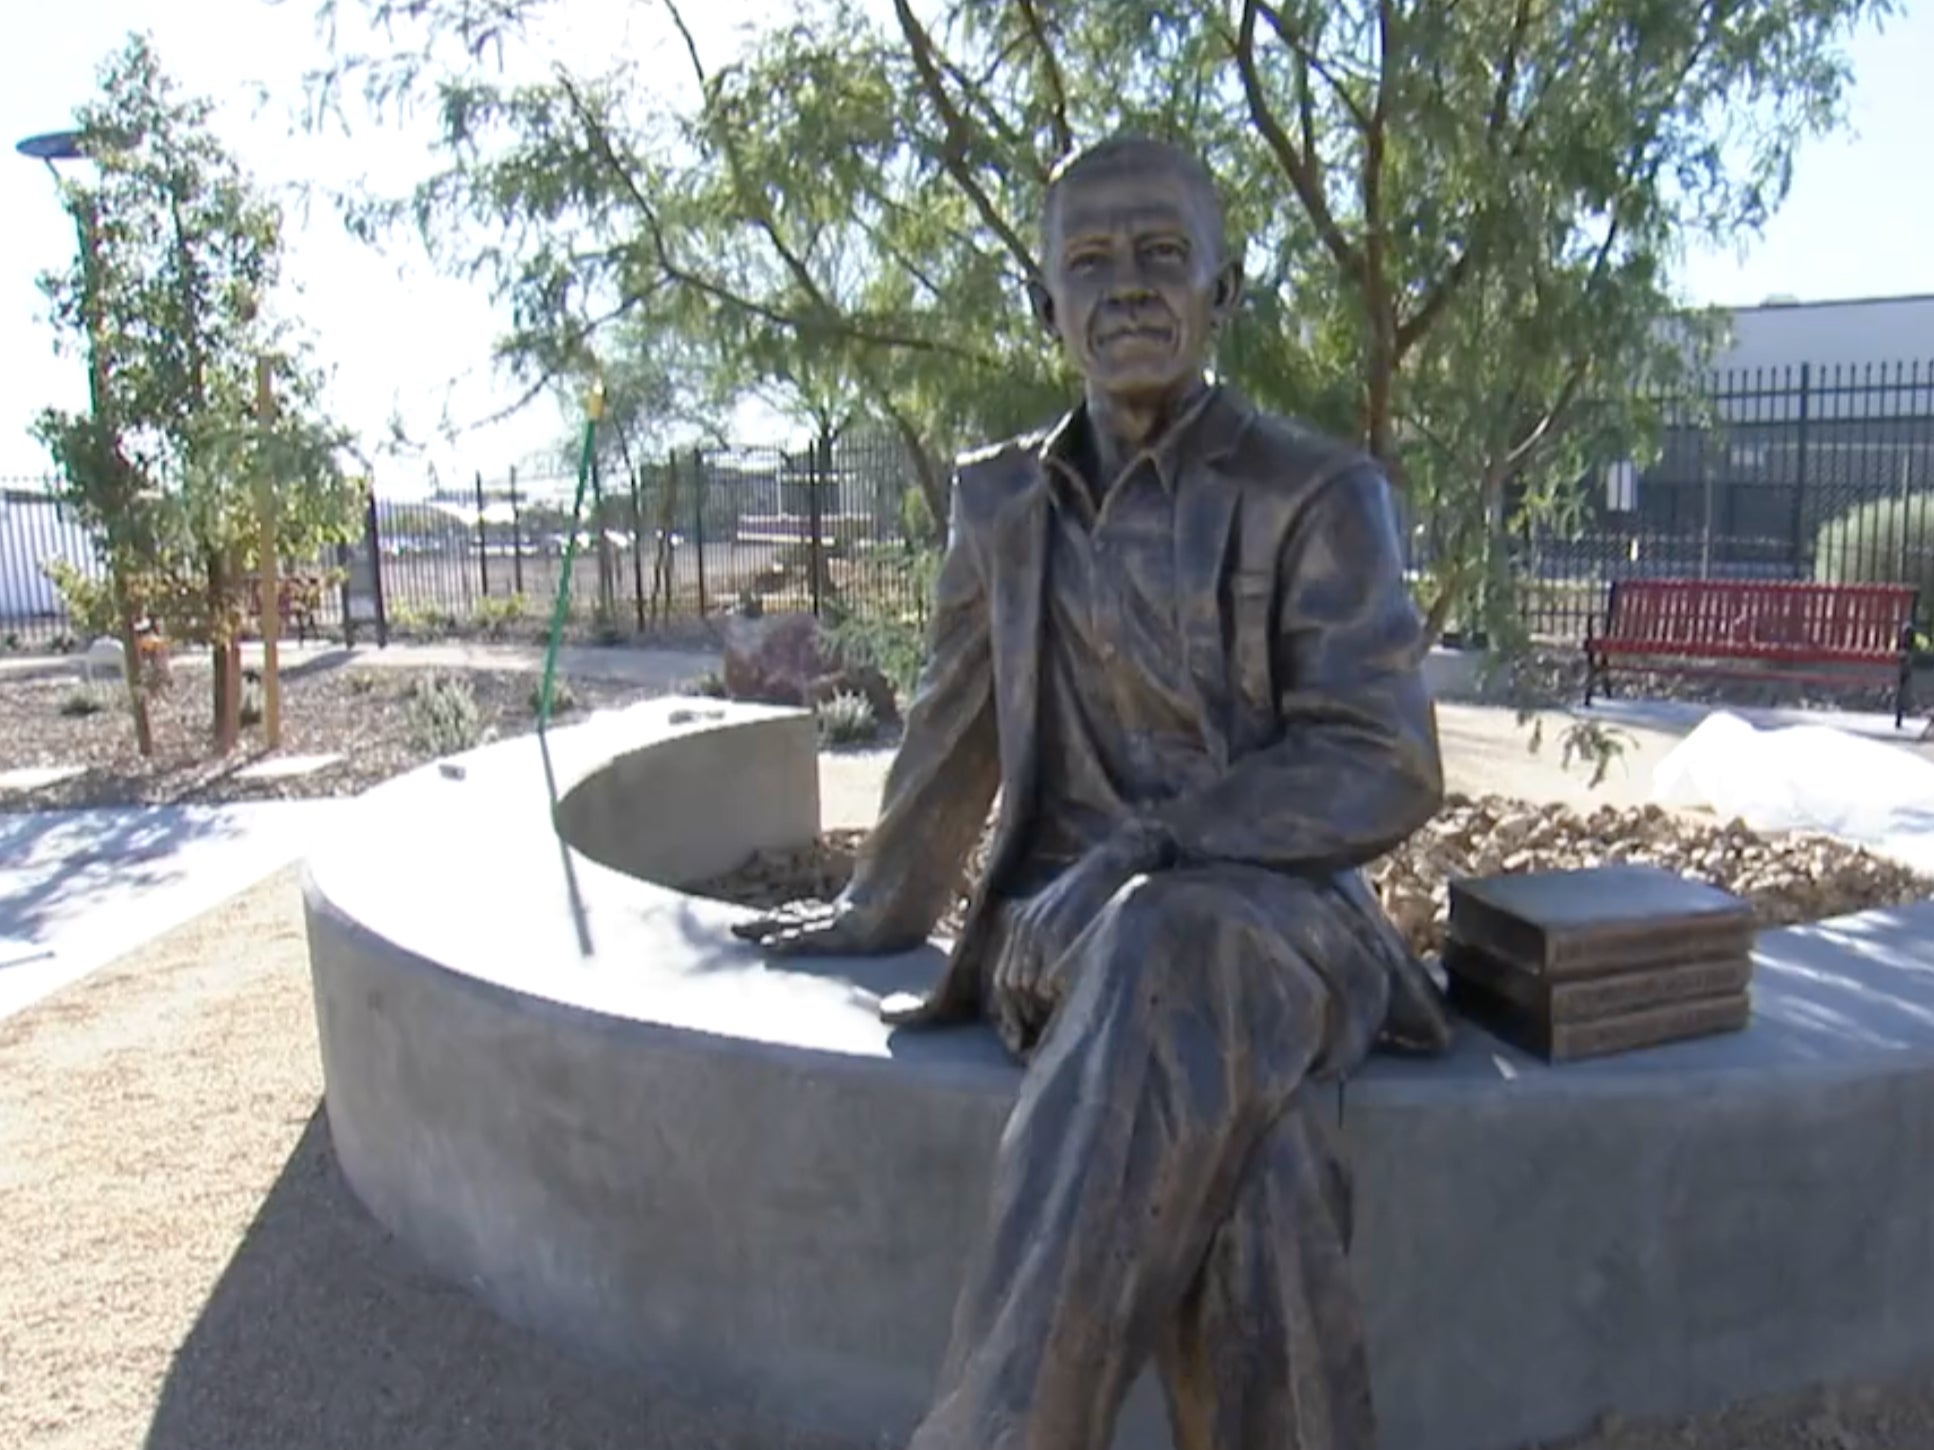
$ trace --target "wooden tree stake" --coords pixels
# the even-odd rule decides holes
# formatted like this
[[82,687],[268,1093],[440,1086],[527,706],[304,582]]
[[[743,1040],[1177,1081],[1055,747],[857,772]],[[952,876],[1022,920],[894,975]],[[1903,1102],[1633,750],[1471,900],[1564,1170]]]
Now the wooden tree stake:
[[[260,562],[259,626],[263,643],[264,729],[267,747],[273,749],[280,747],[279,612],[279,579],[274,478],[266,462],[259,472]],[[275,402],[270,358],[263,356],[257,359],[257,412],[265,432],[275,417]]]

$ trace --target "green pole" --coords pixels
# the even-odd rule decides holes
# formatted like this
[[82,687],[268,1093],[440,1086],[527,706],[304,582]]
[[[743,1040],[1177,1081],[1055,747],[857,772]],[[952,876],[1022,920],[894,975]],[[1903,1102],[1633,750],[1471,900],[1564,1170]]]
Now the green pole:
[[586,490],[592,475],[595,452],[595,429],[602,411],[603,394],[601,383],[594,383],[588,405],[569,532],[567,537],[553,613],[540,691],[537,729],[540,736],[545,733],[551,716],[553,688],[565,614],[568,609],[575,557]]

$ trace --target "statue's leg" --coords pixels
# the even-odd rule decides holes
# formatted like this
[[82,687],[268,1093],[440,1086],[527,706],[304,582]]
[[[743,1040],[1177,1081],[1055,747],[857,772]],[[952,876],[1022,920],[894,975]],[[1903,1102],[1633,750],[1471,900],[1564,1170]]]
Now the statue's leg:
[[1350,1231],[1350,1183],[1332,1140],[1333,1096],[1302,1092],[1262,1142],[1229,1216],[1215,1234],[1208,1255],[1160,1353],[1176,1450],[1296,1450],[1312,1446],[1365,1450],[1375,1445],[1375,1423],[1355,1290],[1346,1255]]
[[[1361,917],[1321,885],[1243,867],[1165,872],[1124,887],[1076,943],[1063,967],[1070,989],[1035,1057],[997,1155],[989,1229],[970,1264],[934,1406],[913,1439],[916,1450],[1106,1450],[1125,1390],[1189,1305],[1211,1245],[1258,1170],[1273,1183],[1280,1172],[1275,1128],[1313,1071],[1353,1064],[1367,1048],[1387,1000],[1387,979],[1360,938]],[[1274,1336],[1284,1321],[1348,1342],[1359,1335],[1353,1304],[1272,1303],[1257,1332]],[[1319,1420],[1310,1418],[1312,1437],[1274,1441],[1288,1450],[1364,1450],[1361,1440],[1313,1437]],[[1331,1225],[1313,1223],[1317,1256],[1330,1253]],[[1297,1235],[1304,1226],[1275,1217],[1275,1198],[1263,1207],[1272,1226]],[[1276,1276],[1278,1290],[1296,1293],[1295,1280]],[[1298,1374],[1321,1374],[1321,1365],[1297,1365]]]

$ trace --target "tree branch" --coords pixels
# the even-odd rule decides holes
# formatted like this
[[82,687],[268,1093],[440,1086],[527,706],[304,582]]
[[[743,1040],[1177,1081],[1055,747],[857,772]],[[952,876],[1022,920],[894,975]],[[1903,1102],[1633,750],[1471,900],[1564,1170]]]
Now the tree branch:
[[1018,0],[1022,17],[1039,53],[1047,80],[1050,96],[1050,120],[1059,158],[1069,156],[1075,148],[1069,123],[1066,92],[1060,68],[1034,0]]
[[666,9],[685,46],[690,64],[703,94],[709,82],[694,39],[675,0],[663,0]]
[[908,0],[893,0],[896,16],[910,49],[925,93],[940,115],[945,129],[942,157],[946,170],[966,195],[985,224],[994,232],[1030,279],[1039,279],[1040,268],[1030,249],[1006,221],[971,172],[968,162],[969,133],[963,116],[947,94],[936,62],[932,40],[914,14]]
[[[1397,326],[1394,351],[1399,362],[1423,338],[1467,279],[1480,256],[1487,250],[1483,240],[1483,218],[1476,217],[1472,235],[1438,280],[1429,288],[1415,312]],[[1487,147],[1495,157],[1509,114],[1509,98],[1516,83],[1531,16],[1531,0],[1517,0],[1507,43],[1486,120]],[[1520,155],[1530,136],[1529,121],[1550,84],[1550,77],[1527,109],[1526,124],[1520,127],[1510,149],[1513,158]]]
[[1260,0],[1244,0],[1240,27],[1232,45],[1251,119],[1290,182],[1321,240],[1348,276],[1359,280],[1363,273],[1363,260],[1337,224],[1314,172],[1314,150],[1307,154],[1300,152],[1270,108],[1256,60],[1255,36]]
[[[1531,457],[1542,443],[1553,434],[1562,418],[1576,400],[1593,356],[1588,350],[1581,350],[1560,389],[1556,399],[1544,415],[1506,455],[1502,466],[1508,470],[1516,469]],[[1611,254],[1621,230],[1618,218],[1614,216],[1607,227],[1606,234],[1596,253],[1592,271],[1586,283],[1587,294],[1594,290],[1603,279]]]
[[646,226],[657,268],[665,277],[727,306],[798,335],[819,333],[878,346],[949,356],[981,366],[996,367],[998,362],[975,351],[937,340],[873,326],[829,312],[806,319],[752,299],[678,264],[672,257],[657,210],[612,145],[608,133],[568,77],[560,73],[557,82],[585,133],[593,152],[627,196]]
[[[1258,0],[1255,7],[1270,24],[1272,29],[1281,41],[1298,56],[1301,61],[1325,81],[1361,130],[1371,130],[1372,121],[1346,87],[1342,80],[1304,38],[1293,30],[1279,8],[1265,0]],[[1389,18],[1381,5],[1379,11],[1379,27],[1382,32]]]
[[999,109],[985,94],[983,81],[978,82],[968,77],[955,62],[944,56],[936,56],[935,60],[943,74],[952,81],[991,133],[1000,140],[1028,171],[1035,181],[1045,184],[1051,169],[1041,162],[1032,145],[1001,113]]
[[[830,313],[835,310],[802,258],[782,237],[768,207],[761,203],[746,207],[788,271],[815,307]],[[661,0],[685,44],[692,71],[699,85],[705,108],[710,111],[713,98],[707,76],[692,35],[683,18],[676,0]],[[742,164],[729,126],[720,128],[721,144],[735,190],[743,202],[752,201],[757,192],[745,184]]]

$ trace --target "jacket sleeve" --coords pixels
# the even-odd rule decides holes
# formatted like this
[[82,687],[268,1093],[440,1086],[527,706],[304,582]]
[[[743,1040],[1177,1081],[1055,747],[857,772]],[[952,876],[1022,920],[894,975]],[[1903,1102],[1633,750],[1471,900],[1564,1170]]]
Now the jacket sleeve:
[[1279,727],[1271,743],[1238,759],[1218,782],[1168,804],[1155,818],[1181,863],[1235,861],[1289,870],[1332,871],[1362,865],[1386,853],[1430,819],[1443,799],[1442,769],[1434,712],[1421,672],[1423,628],[1404,579],[1401,548],[1385,478],[1375,466],[1362,462],[1319,485],[1287,532],[1278,567],[1272,650]]
[[879,816],[861,851],[845,900],[851,905],[878,913],[886,939],[910,946],[924,940],[950,903],[968,856],[986,824],[999,781],[998,730],[993,681],[989,603],[981,547],[962,505],[962,483],[957,475],[953,486],[947,545],[933,591],[926,659],[885,786]]

